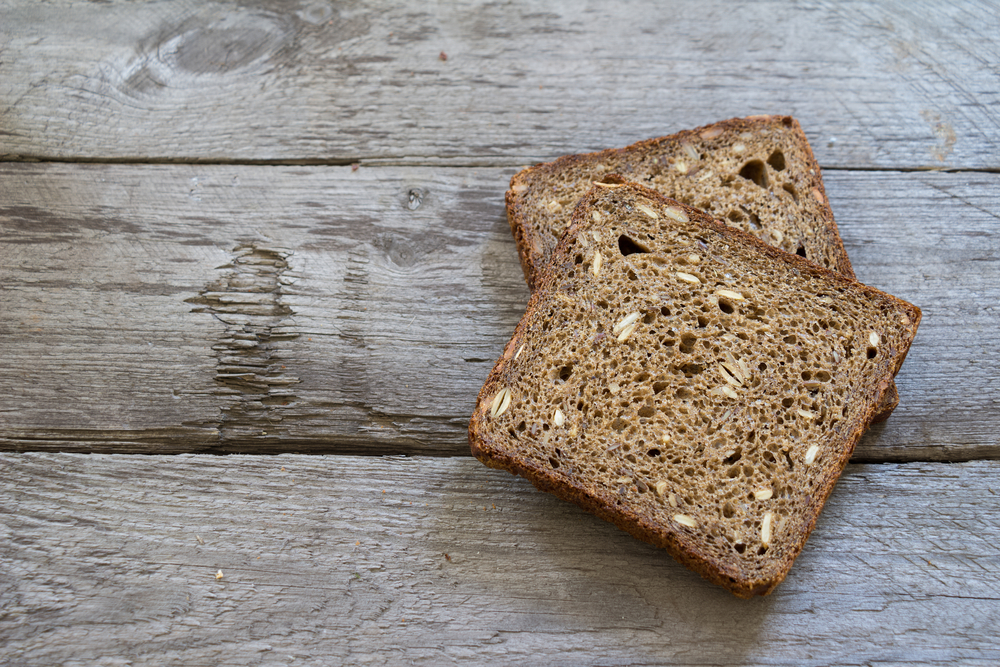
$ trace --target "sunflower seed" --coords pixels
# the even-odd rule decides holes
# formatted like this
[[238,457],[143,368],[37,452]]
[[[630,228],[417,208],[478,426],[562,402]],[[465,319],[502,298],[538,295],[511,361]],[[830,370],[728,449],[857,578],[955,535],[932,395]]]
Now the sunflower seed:
[[694,284],[699,284],[702,282],[698,277],[688,273],[682,272],[675,272],[676,277],[683,281]]
[[817,455],[819,451],[819,445],[814,443],[807,451],[805,456],[804,461],[806,465],[811,465],[815,462]]
[[721,289],[716,291],[716,295],[733,300],[740,301],[745,300],[741,293],[729,290]]
[[771,533],[773,513],[769,511],[764,513],[761,529],[761,542],[765,545],[769,544],[771,537]]
[[638,326],[638,322],[635,322],[621,331],[617,338],[617,342],[624,342],[635,331]]
[[617,334],[637,321],[642,314],[639,312],[633,312],[626,316],[616,324],[612,331],[613,334]]
[[505,387],[500,390],[493,399],[491,406],[491,417],[495,418],[501,416],[509,407],[511,400],[511,393],[509,389]]
[[642,204],[636,204],[636,209],[647,215],[649,217],[653,219],[658,219],[659,215],[650,207],[646,205]]
[[678,222],[688,222],[689,219],[687,215],[682,209],[674,207],[669,207],[664,210],[665,215],[670,218]]

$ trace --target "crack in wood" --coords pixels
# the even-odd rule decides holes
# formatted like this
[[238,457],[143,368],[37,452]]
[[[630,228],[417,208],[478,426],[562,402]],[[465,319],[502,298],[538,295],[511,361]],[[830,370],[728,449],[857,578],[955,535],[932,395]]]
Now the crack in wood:
[[280,342],[296,339],[299,334],[286,330],[295,311],[282,301],[282,277],[287,269],[290,250],[258,242],[236,245],[231,263],[218,267],[224,274],[187,302],[196,306],[191,312],[207,313],[226,326],[212,347],[217,358],[216,379],[219,394],[227,397],[231,403],[221,409],[219,429],[221,441],[272,434],[282,419],[281,408],[294,403],[297,399],[290,387],[301,382],[282,365]]

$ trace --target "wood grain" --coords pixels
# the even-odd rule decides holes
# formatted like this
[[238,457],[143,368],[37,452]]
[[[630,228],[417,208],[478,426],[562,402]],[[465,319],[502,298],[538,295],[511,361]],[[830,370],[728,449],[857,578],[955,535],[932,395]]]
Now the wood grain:
[[[996,0],[860,0],[534,3],[271,0],[100,2],[0,0],[0,664],[12,666],[362,664],[1000,665],[1000,561],[997,554],[1000,374],[1000,88],[1000,6]],[[847,250],[860,279],[920,305],[924,321],[897,382],[902,400],[892,419],[867,433],[789,578],[767,599],[739,601],[609,525],[468,457],[466,429],[474,398],[529,298],[502,210],[505,183],[522,165],[754,113],[789,113],[799,118],[816,152]]]
[[824,167],[1000,169],[995,63],[1000,59],[1000,9],[995,2],[769,2],[712,0],[696,3],[547,3],[530,10],[500,3],[463,2],[421,6],[372,0],[342,6],[310,0],[183,3],[3,2],[0,10],[0,156],[18,159],[153,161],[301,161],[512,166],[544,158],[620,145],[731,117],[760,113],[790,113],[800,118]]
[[1000,463],[849,465],[817,528],[786,581],[769,597],[742,602],[681,567],[662,553],[520,480],[469,459],[199,456],[149,457],[2,454],[0,458],[0,530],[0,660],[5,664],[183,664],[187,665],[532,663],[539,664],[960,664],[985,665],[1000,660],[1000,563],[996,548]]
[[[9,163],[0,167],[0,335],[5,355],[0,370],[0,447],[5,449],[158,453],[195,452],[295,452],[467,454],[466,429],[477,392],[522,313],[528,295],[501,205],[510,169],[143,165],[76,165]],[[875,427],[858,447],[857,460],[963,460],[1000,456],[996,433],[1000,337],[1000,240],[997,233],[1000,175],[984,174],[832,172],[827,175],[828,192],[858,278],[923,307],[924,320],[898,380],[902,403],[888,423]]]

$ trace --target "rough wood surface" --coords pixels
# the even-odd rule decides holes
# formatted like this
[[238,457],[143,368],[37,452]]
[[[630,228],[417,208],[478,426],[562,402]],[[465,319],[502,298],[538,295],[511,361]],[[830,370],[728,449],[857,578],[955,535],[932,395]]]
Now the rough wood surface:
[[[251,453],[302,452],[467,454],[466,427],[478,390],[520,316],[528,296],[504,216],[502,198],[510,169],[137,165],[76,165],[9,163],[0,169],[0,331],[5,359],[0,368],[0,447],[5,449],[158,453],[213,451]],[[859,279],[923,307],[923,323],[898,380],[902,403],[888,423],[875,427],[856,451],[860,460],[960,460],[1000,456],[996,433],[1000,337],[999,174],[831,172],[827,178],[829,195]]]
[[[767,1],[533,3],[276,0],[101,2],[0,0],[0,451],[0,665],[508,664],[993,665],[1000,663],[997,473],[1000,455],[997,422],[1000,333],[1000,88],[1000,7],[995,0]],[[793,114],[802,122],[825,173],[828,194],[859,278],[922,306],[925,318],[897,383],[903,400],[891,420],[870,430],[792,573],[772,597],[744,603],[706,584],[656,551],[572,507],[467,458],[466,427],[474,397],[528,299],[501,204],[506,181],[520,165],[572,152],[600,149],[753,112]],[[336,456],[210,456],[198,453],[340,453]],[[357,458],[350,454],[403,454],[414,458]]]
[[697,577],[661,553],[572,506],[533,489],[528,483],[467,459],[410,458],[189,456],[160,457],[0,454],[0,601],[0,662],[11,665],[158,664],[196,665],[337,664],[764,664],[772,665],[995,664],[1000,658],[1000,559],[996,550],[1000,463],[850,465],[810,540],[786,581],[768,598],[743,601]]
[[0,156],[52,159],[373,162],[499,165],[618,145],[726,118],[756,113],[791,113],[801,120],[824,167],[1000,168],[997,71],[1000,54],[1000,7],[994,1],[778,2],[711,0],[696,3],[628,2],[549,3],[535,7],[471,2],[416,5],[369,0],[347,5],[315,1],[167,2],[6,2],[0,3]]

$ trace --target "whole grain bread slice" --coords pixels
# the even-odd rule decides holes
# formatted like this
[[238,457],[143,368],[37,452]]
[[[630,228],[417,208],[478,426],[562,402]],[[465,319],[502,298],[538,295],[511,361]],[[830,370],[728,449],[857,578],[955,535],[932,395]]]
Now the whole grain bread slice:
[[[767,115],[736,118],[663,137],[638,142],[624,148],[567,156],[522,170],[512,178],[506,196],[507,218],[515,238],[526,281],[533,289],[538,271],[544,266],[571,219],[573,208],[595,181],[625,178],[643,184],[667,196],[696,207],[731,226],[747,231],[769,244],[804,257],[850,278],[855,277],[826,196],[821,171],[800,124],[791,116]],[[889,382],[873,421],[886,420],[900,400],[894,382]]]
[[901,366],[922,315],[917,307],[765,244],[754,237],[637,184],[593,188],[580,203],[571,225],[539,279],[525,314],[480,393],[468,432],[472,451],[484,464],[522,475],[540,489],[577,504],[646,541],[666,549],[682,563],[740,597],[767,594],[783,580],[815,524],[819,512],[869,422],[884,388]]

